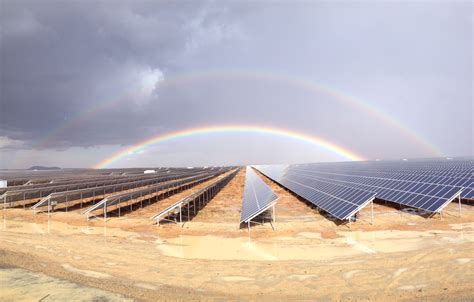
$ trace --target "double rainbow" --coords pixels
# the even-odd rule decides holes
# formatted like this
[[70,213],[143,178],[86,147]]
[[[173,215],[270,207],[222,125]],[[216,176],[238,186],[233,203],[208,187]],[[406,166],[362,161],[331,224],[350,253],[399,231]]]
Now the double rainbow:
[[[394,116],[378,108],[373,104],[329,86],[316,83],[300,77],[271,73],[262,71],[246,70],[206,70],[182,75],[173,75],[163,81],[160,85],[182,89],[188,85],[201,81],[208,82],[214,82],[220,79],[226,79],[233,80],[237,79],[257,81],[259,80],[270,81],[279,85],[288,85],[312,93],[315,97],[315,102],[321,94],[328,96],[352,109],[365,114],[403,135],[406,139],[423,150],[427,156],[442,156],[443,152],[423,137]],[[133,97],[136,91],[132,91],[120,97],[97,103],[97,105],[93,106],[82,112],[61,126],[54,129],[38,144],[38,148],[49,148],[57,138],[72,130],[76,131],[89,121],[97,117],[111,109],[123,103],[129,102]]]
[[219,134],[242,133],[265,134],[284,137],[308,143],[319,147],[335,154],[346,160],[364,160],[362,156],[350,150],[320,137],[312,136],[306,134],[278,128],[246,125],[222,125],[218,126],[202,127],[191,128],[159,135],[151,137],[130,147],[124,149],[103,160],[93,167],[99,169],[108,167],[113,163],[129,155],[137,152],[149,146],[173,140],[194,136],[215,133]]

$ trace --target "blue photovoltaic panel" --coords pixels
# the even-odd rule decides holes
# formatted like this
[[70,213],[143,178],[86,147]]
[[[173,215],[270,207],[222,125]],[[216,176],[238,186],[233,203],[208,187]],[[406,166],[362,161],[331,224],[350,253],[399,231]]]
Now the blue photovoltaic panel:
[[275,203],[277,196],[258,175],[254,172],[252,168],[247,167],[246,172],[245,184],[240,223],[249,222],[253,218],[257,216],[261,213],[268,209],[271,205]]
[[[307,184],[315,191],[327,191],[333,195],[337,195],[329,191],[334,190],[340,194],[344,193],[334,189],[334,185],[342,186],[341,190],[348,188],[360,190],[369,193],[375,193],[375,197],[392,202],[424,210],[430,212],[439,212],[450,202],[459,196],[470,199],[474,198],[473,169],[473,160],[469,158],[465,159],[442,159],[351,162],[305,164],[284,166],[259,166],[262,172],[279,183],[305,198],[319,207],[320,204],[327,206],[320,195],[307,196],[301,194],[302,189],[292,184],[296,179]],[[334,215],[334,208],[328,209],[320,207],[339,219],[340,215]],[[357,204],[361,202],[346,196],[347,200]],[[333,201],[343,206],[343,202]]]
[[302,174],[309,178],[345,185],[362,190],[376,192],[376,197],[382,199],[404,205],[425,210],[431,212],[436,212],[458,195],[459,195],[461,188],[436,184],[413,182],[387,179],[385,178],[374,178],[340,174],[329,174],[322,172],[315,171],[310,169],[306,170],[297,169],[292,171],[292,173]]
[[286,168],[283,166],[258,166],[257,169],[267,176],[298,195],[304,198],[319,208],[340,220],[345,220],[349,218],[374,199],[375,193],[354,188],[340,184],[305,176],[306,175],[291,172],[291,166]]

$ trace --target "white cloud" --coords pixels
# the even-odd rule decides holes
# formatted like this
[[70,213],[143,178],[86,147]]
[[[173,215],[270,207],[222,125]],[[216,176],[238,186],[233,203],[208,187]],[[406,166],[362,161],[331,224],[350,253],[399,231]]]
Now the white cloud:
[[11,139],[5,136],[0,136],[0,149],[5,149],[16,148],[20,147],[24,145],[24,142],[20,140],[17,140]]
[[164,76],[161,70],[156,68],[154,69],[149,68],[139,72],[138,77],[138,90],[137,88],[139,98],[137,100],[144,99],[148,99],[156,92],[157,86],[160,82],[164,80]]

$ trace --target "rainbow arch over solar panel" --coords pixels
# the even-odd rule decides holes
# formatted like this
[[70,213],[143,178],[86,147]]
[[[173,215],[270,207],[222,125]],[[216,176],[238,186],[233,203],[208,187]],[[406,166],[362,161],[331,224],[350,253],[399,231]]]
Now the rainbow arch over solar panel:
[[113,163],[125,157],[149,146],[173,140],[202,135],[217,133],[225,134],[238,133],[249,133],[271,135],[289,138],[308,143],[319,147],[337,155],[347,160],[364,160],[363,156],[346,148],[331,142],[323,138],[289,130],[271,127],[248,125],[215,125],[217,126],[200,127],[190,128],[157,135],[146,139],[132,146],[125,148],[96,164],[94,168],[98,169],[108,167]]

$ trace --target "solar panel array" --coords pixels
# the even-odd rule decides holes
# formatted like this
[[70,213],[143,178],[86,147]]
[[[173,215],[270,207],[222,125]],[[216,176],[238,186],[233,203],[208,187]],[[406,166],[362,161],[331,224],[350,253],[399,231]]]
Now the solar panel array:
[[13,191],[29,189],[42,188],[53,187],[62,185],[75,184],[82,182],[92,182],[96,181],[98,182],[108,180],[116,180],[123,179],[130,176],[116,175],[108,175],[104,176],[100,176],[96,177],[86,176],[76,179],[64,179],[66,180],[60,179],[50,180],[44,183],[34,183],[32,182],[27,185],[9,186],[5,188],[0,188],[0,195],[8,191]]
[[[170,216],[176,213],[178,208],[181,211],[182,208],[187,208],[188,220],[189,222],[190,218],[190,208],[194,209],[193,210],[193,216],[203,207],[223,188],[233,179],[235,175],[239,172],[240,168],[234,169],[234,171],[227,175],[223,175],[219,177],[215,181],[203,188],[189,195],[167,207],[163,209],[158,213],[151,217],[152,220],[156,220],[156,222],[159,226],[160,221],[165,219]],[[180,214],[180,221],[181,219],[181,212]]]
[[187,172],[155,174],[153,177],[149,177],[141,180],[109,185],[100,185],[95,187],[75,190],[55,192],[44,197],[33,206],[30,208],[34,209],[46,205],[50,202],[54,202],[55,205],[65,204],[79,200],[93,200],[101,197],[104,198],[108,195],[117,194],[122,191],[124,192],[163,183],[171,180],[175,180],[199,174],[203,171],[194,171],[192,172]]
[[[48,170],[0,170],[0,179],[6,180],[9,188],[22,185],[29,186],[33,184],[46,184],[51,182],[56,183],[72,180],[79,180],[87,178],[104,177],[114,177],[128,175],[134,175],[143,174],[144,168],[125,168],[121,169],[70,169]],[[155,168],[149,167],[145,169],[163,170],[168,168]]]
[[319,208],[325,211],[340,220],[344,220],[349,218],[374,199],[375,193],[328,181],[309,177],[305,173],[300,173],[284,166],[266,168],[260,165],[257,169],[267,176],[298,195],[304,198]]
[[91,181],[87,179],[85,180],[79,180],[75,182],[66,184],[53,184],[53,187],[49,184],[41,185],[24,186],[20,189],[17,188],[13,189],[7,188],[7,191],[0,195],[0,200],[1,200],[7,203],[12,203],[13,206],[15,202],[32,200],[34,202],[48,195],[56,192],[60,192],[90,188],[96,188],[100,186],[119,185],[142,180],[152,179],[161,176],[167,176],[171,173],[165,172],[158,174],[152,174],[146,175],[144,174],[132,176],[124,176],[117,178],[107,178],[104,180],[99,180]]
[[349,162],[305,164],[284,166],[257,166],[260,171],[277,182],[339,219],[345,220],[355,213],[351,209],[360,209],[367,204],[367,198],[374,197],[398,204],[415,208],[434,213],[440,212],[447,204],[459,196],[468,199],[472,199],[474,194],[473,175],[473,159],[449,159],[383,161]]
[[87,209],[82,213],[88,216],[93,212],[101,208],[104,208],[104,213],[108,211],[107,207],[116,206],[114,209],[140,201],[152,198],[161,192],[159,191],[180,188],[189,188],[205,181],[213,178],[223,173],[227,172],[231,168],[223,168],[219,169],[203,169],[202,173],[198,174],[193,173],[186,177],[164,183],[160,183],[155,185],[146,187],[142,189],[130,192],[117,194],[109,196]]
[[278,197],[264,181],[254,172],[252,168],[247,167],[246,172],[244,192],[241,215],[240,223],[248,222],[252,219],[265,211],[275,203]]

